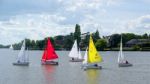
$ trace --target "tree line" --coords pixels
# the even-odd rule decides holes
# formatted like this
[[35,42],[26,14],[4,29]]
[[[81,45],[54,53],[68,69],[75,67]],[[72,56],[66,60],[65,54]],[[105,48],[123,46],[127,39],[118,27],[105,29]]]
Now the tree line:
[[[90,33],[89,32],[82,34],[80,29],[80,25],[78,24],[76,24],[75,28],[75,32],[73,32],[67,35],[59,35],[52,37],[47,37],[42,40],[35,40],[25,39],[26,41],[26,47],[31,50],[43,50],[45,47],[46,41],[47,43],[47,38],[51,38],[50,39],[53,45],[56,50],[69,50],[71,49],[73,44],[76,39],[77,41],[78,48],[79,46],[81,50],[85,50],[87,46],[88,46]],[[91,34],[93,38],[93,40],[98,51],[99,50],[105,50],[113,48],[119,47],[120,39],[122,35],[123,43],[124,47],[126,43],[127,42],[132,39],[150,39],[150,34],[144,33],[146,34],[141,35],[137,35],[133,33],[126,33],[118,34],[114,34],[107,36],[100,36],[99,31],[97,30]],[[21,42],[13,44],[13,48],[17,50],[18,49],[20,49],[22,44],[22,40]],[[146,46],[150,47],[149,42]],[[0,48],[2,46],[1,44]],[[7,45],[6,47],[8,47]]]

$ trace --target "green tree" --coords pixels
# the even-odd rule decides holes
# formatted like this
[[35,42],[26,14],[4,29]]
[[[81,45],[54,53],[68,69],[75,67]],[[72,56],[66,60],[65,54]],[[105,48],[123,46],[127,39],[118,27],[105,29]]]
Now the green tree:
[[119,34],[114,34],[110,36],[109,41],[109,47],[117,47],[118,43],[120,43],[120,38],[121,38]]
[[96,32],[92,34],[93,39],[94,43],[99,39],[100,39],[99,32],[97,29]]
[[73,36],[75,36],[71,33],[70,35],[65,36],[64,41],[64,47],[63,48],[67,49],[65,50],[70,50],[71,49],[74,42]]
[[30,41],[30,39],[25,39],[26,44],[25,42],[26,46],[26,48],[30,49],[32,47]]
[[36,49],[36,44],[34,40],[32,40],[31,43],[31,49]]
[[99,50],[105,50],[103,49],[107,47],[107,43],[106,40],[102,39],[98,39],[95,45],[98,51]]
[[140,50],[140,46],[136,45],[135,45],[131,48],[136,51],[139,50]]
[[78,24],[76,24],[75,29],[74,36],[74,40],[78,39],[77,40],[77,45],[79,46],[80,41],[81,43],[81,39],[80,35],[81,37],[80,25]]
[[89,42],[89,38],[90,36],[88,31],[87,34],[84,36],[84,40],[83,38],[80,46],[80,47],[84,49],[86,49],[87,45],[88,47]]
[[142,35],[143,40],[144,39],[148,39],[148,37],[149,37],[147,33],[146,33]]
[[45,43],[44,45],[45,41],[46,40],[37,40],[36,43],[36,45],[39,50],[43,50],[45,47],[44,48]]
[[133,39],[139,38],[139,36],[134,35],[136,34],[130,33],[123,33],[122,36],[123,41],[123,45],[130,40]]

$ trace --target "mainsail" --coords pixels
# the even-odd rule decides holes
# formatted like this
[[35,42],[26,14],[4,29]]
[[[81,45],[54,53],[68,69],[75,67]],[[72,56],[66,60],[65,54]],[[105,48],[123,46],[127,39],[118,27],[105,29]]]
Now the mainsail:
[[42,60],[43,61],[51,60],[59,58],[58,57],[58,56],[55,51],[52,44],[51,43],[50,39],[48,38],[46,47],[43,53]]
[[27,62],[28,61],[28,57],[26,57],[25,52],[25,40],[24,40],[20,51],[18,55],[18,57],[17,61],[20,62]]
[[120,49],[118,56],[118,63],[120,63],[124,61],[125,60],[124,57],[122,50],[122,36],[121,36]]
[[88,55],[88,63],[95,63],[102,62],[102,57],[101,56],[96,49],[94,44],[93,41],[91,34],[90,36],[89,46]]
[[80,49],[78,52],[77,41],[76,39],[71,50],[69,54],[69,57],[74,58],[80,58],[81,56]]

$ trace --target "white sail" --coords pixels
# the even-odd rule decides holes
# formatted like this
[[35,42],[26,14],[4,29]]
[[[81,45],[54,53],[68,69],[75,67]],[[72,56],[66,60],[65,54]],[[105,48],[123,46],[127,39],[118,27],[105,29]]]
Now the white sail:
[[82,63],[85,64],[89,63],[86,61],[88,61],[88,57],[87,53],[88,55],[87,51],[88,47],[85,52],[84,58],[82,59],[84,59]]
[[78,58],[78,51],[77,42],[76,39],[71,50],[69,54],[69,57],[76,58]]
[[120,50],[118,56],[118,63],[120,63],[124,61],[124,56],[122,50],[122,38],[121,36],[120,48]]
[[13,49],[13,48],[12,44],[9,48],[9,49]]
[[24,40],[20,51],[18,55],[18,57],[17,61],[20,62],[27,62],[27,59],[25,55],[25,40]]
[[82,57],[81,52],[79,47],[78,55],[78,59],[82,59]]

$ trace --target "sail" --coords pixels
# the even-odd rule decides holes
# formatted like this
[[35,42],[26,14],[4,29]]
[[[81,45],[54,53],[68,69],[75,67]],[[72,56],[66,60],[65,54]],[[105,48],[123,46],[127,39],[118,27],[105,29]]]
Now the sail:
[[84,61],[83,59],[83,64],[87,64],[88,62],[88,57],[87,53],[88,55],[87,51],[88,47],[85,52],[84,59],[83,57]]
[[44,51],[42,58],[43,61],[50,60],[57,59],[58,57],[54,49],[52,44],[51,43],[49,38],[48,37],[47,45]]
[[77,41],[76,39],[71,50],[69,54],[69,57],[76,58],[78,58],[78,49],[77,45]]
[[13,48],[12,44],[9,48],[9,49],[13,49]]
[[124,56],[122,50],[122,38],[121,36],[120,48],[120,50],[118,56],[118,63],[125,61],[124,60]]
[[44,50],[42,58],[42,61],[46,61],[47,53],[46,55],[47,51],[47,46]]
[[24,40],[20,51],[18,55],[18,57],[17,61],[20,62],[26,62],[25,53],[25,40]]
[[101,56],[97,51],[94,45],[93,40],[90,34],[89,48],[88,53],[88,63],[95,63],[102,62],[102,57]]
[[78,55],[78,59],[82,59],[82,57],[81,52],[79,47]]

